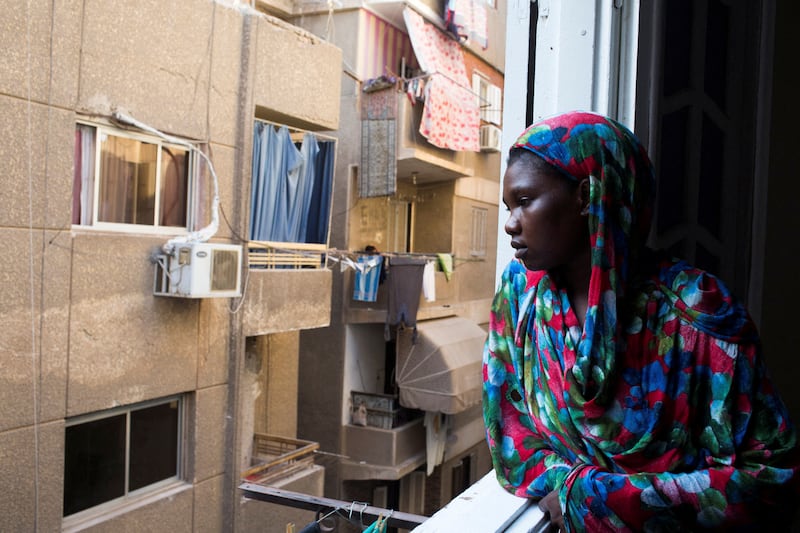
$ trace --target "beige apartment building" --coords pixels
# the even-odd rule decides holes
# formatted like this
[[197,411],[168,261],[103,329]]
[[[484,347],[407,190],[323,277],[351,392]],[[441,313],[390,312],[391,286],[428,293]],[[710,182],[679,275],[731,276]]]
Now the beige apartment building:
[[[489,469],[480,414],[480,354],[494,282],[504,51],[504,2],[469,1],[449,13],[436,1],[358,1],[348,2],[184,0],[171,2],[57,0],[47,3],[16,2],[1,14],[0,100],[6,141],[0,151],[6,164],[0,201],[0,231],[8,252],[0,278],[0,337],[0,531],[284,531],[310,523],[318,514],[289,500],[267,503],[249,498],[241,488],[244,482],[307,496],[365,502],[390,511],[429,515]],[[385,270],[372,300],[352,298],[367,244],[378,248]],[[425,290],[396,289],[404,261],[425,275]],[[415,311],[392,323],[399,297]],[[436,378],[419,390],[413,380]],[[414,358],[429,351],[428,366]],[[453,55],[443,65],[442,45]],[[468,126],[451,127],[467,116]],[[417,373],[398,373],[401,364]]]
[[[252,442],[268,440],[267,434],[295,439],[297,428],[296,394],[300,331],[329,324],[332,274],[328,268],[261,268],[282,261],[248,249],[255,131],[262,124],[287,125],[316,141],[315,131],[338,129],[342,50],[302,29],[253,8],[248,2],[187,0],[169,2],[56,0],[52,2],[11,2],[0,15],[0,107],[3,118],[4,193],[0,197],[0,230],[7,256],[0,271],[0,400],[0,531],[245,531],[270,521],[292,522],[295,510],[242,500],[238,487],[243,470],[264,461]],[[310,464],[299,476],[277,482],[308,493],[323,494],[324,467]],[[269,369],[269,386],[258,390],[258,369]],[[319,144],[335,152],[335,139],[324,137]],[[325,238],[309,246],[320,258]]]

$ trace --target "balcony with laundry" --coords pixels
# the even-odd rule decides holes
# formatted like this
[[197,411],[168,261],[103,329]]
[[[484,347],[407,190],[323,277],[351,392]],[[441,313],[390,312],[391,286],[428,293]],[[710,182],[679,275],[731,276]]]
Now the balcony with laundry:
[[[481,354],[487,331],[478,324],[489,302],[468,293],[466,283],[463,300],[455,286],[456,273],[467,273],[464,265],[453,267],[453,254],[364,253],[357,256],[357,268],[347,271],[346,293],[353,296],[346,315],[354,338],[358,337],[358,373],[349,384],[362,386],[351,391],[349,423],[345,425],[342,475],[348,479],[398,479],[427,464],[429,472],[446,457],[455,457],[483,439],[483,428],[480,410],[481,387],[480,378]],[[380,382],[361,379],[363,375],[382,375]],[[473,267],[483,266],[481,262],[473,261],[466,264]]]
[[[369,5],[382,15],[366,15],[365,25],[378,39],[361,62],[376,67],[366,72],[383,72],[381,76],[365,80],[360,98],[361,140],[360,191],[362,195],[392,194],[398,182],[408,181],[414,184],[428,184],[470,176],[492,178],[493,170],[499,167],[500,120],[502,105],[502,76],[474,55],[466,53],[452,29],[446,29],[444,19],[429,9],[423,9],[425,16],[399,2],[373,2]],[[397,65],[398,72],[394,72],[383,65]]]
[[[365,63],[400,64],[400,76],[385,75],[366,82],[360,95],[362,144],[356,191],[348,206],[350,253],[341,257],[342,309],[355,371],[346,373],[345,385],[351,385],[350,420],[345,426],[342,477],[349,480],[400,479],[426,464],[429,473],[446,458],[456,457],[482,441],[483,429],[480,411],[480,361],[486,333],[480,325],[488,320],[495,257],[499,188],[499,152],[480,137],[492,120],[499,123],[500,89],[472,70],[471,81],[460,42],[414,10],[395,3],[400,18],[381,12],[386,18],[368,16],[367,26],[396,46],[389,51],[377,47]],[[407,35],[385,21],[389,20],[407,30]],[[365,446],[364,442],[381,442],[380,446]],[[377,398],[391,406],[377,407]],[[496,114],[487,114],[490,101]]]

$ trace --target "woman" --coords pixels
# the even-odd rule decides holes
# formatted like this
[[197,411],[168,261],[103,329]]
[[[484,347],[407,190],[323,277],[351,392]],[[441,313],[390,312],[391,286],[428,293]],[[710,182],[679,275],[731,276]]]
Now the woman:
[[511,148],[502,196],[510,214],[505,226],[516,256],[506,269],[492,307],[489,335],[484,352],[484,415],[488,442],[498,480],[510,493],[540,499],[539,506],[550,514],[551,528],[569,531],[674,531],[725,529],[771,531],[786,530],[797,501],[798,458],[795,433],[784,406],[767,377],[756,330],[745,309],[737,303],[720,280],[681,261],[661,256],[646,248],[655,189],[653,168],[645,151],[632,133],[615,121],[593,113],[571,112],[544,120],[528,128]]

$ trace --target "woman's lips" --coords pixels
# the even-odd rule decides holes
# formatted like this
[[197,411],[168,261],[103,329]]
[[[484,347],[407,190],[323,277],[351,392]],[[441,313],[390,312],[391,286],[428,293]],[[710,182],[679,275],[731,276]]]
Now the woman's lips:
[[515,257],[518,259],[523,259],[527,252],[527,248],[525,247],[521,247],[523,248],[516,248],[515,251]]

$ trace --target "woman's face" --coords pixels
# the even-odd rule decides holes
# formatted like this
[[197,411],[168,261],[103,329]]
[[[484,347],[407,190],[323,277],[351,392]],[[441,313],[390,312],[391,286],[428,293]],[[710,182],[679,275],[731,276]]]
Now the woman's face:
[[[511,237],[511,246],[516,250],[515,255],[529,270],[540,270],[557,271],[583,257],[589,247],[586,203],[588,199],[588,181],[579,185],[573,182],[536,156],[528,156],[514,161],[507,169],[503,185],[503,201],[509,213],[504,229]],[[582,199],[582,188],[586,199]]]

